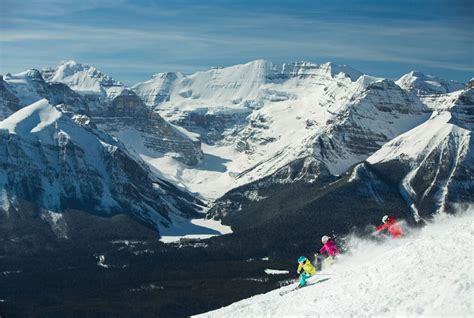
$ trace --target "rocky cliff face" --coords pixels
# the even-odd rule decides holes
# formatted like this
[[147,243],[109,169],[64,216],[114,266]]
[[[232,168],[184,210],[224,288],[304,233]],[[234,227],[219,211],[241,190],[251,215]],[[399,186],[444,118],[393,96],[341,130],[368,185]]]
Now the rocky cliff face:
[[22,201],[30,202],[45,211],[44,217],[52,222],[58,233],[67,233],[67,226],[62,223],[61,212],[70,209],[81,210],[101,216],[109,217],[118,214],[126,214],[134,219],[157,229],[170,227],[175,217],[189,218],[198,215],[201,203],[187,193],[177,189],[167,181],[157,178],[140,159],[130,154],[123,145],[108,135],[96,129],[85,116],[75,116],[71,119],[55,108],[44,99],[18,111],[0,123],[0,174],[1,210],[7,214],[15,210]]

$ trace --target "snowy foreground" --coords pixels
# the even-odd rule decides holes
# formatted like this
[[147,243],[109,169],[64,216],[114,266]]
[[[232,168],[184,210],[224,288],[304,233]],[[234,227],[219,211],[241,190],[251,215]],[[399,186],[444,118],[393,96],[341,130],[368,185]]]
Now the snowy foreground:
[[[474,317],[474,258],[473,254],[474,216],[471,208],[471,212],[459,217],[440,216],[431,224],[420,230],[412,230],[405,238],[398,240],[389,240],[382,244],[354,238],[350,240],[352,248],[340,261],[318,277],[313,277],[312,282],[330,277],[329,280],[280,296],[280,292],[295,287],[289,286],[264,294],[255,296],[220,309],[200,315],[199,317],[328,317],[405,316]],[[321,276],[326,273],[334,276]]]

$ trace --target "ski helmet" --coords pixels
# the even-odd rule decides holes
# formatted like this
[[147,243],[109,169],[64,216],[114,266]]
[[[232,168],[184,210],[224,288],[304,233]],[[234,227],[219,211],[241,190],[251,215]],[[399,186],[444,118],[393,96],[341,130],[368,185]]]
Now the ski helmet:
[[386,215],[384,217],[383,215],[382,222],[385,223],[386,223],[389,217],[390,216]]
[[331,238],[327,235],[324,235],[321,239],[322,243],[324,244]]
[[298,263],[302,263],[306,261],[308,259],[304,256],[300,256],[298,259]]

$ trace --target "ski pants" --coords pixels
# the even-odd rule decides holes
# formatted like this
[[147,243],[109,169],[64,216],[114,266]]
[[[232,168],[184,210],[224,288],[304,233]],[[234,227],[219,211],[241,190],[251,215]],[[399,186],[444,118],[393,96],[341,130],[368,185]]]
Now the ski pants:
[[325,259],[324,260],[322,263],[322,269],[325,269],[329,267],[334,264],[337,260],[336,258],[330,256]]
[[306,284],[306,280],[310,277],[312,276],[306,273],[304,271],[301,275],[300,273],[299,282],[299,286],[302,287]]

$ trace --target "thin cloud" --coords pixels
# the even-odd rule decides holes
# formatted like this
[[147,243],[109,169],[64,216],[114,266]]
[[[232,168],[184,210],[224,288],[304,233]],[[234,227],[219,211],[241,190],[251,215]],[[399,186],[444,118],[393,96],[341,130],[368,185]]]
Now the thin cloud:
[[[240,6],[225,7],[207,4],[203,1],[186,8],[152,2],[145,5],[124,0],[118,5],[111,1],[84,0],[80,5],[71,0],[65,5],[59,0],[34,1],[25,14],[15,14],[2,17],[0,43],[2,51],[2,69],[8,65],[17,65],[20,58],[25,62],[41,58],[57,61],[74,56],[110,65],[114,64],[121,65],[120,59],[127,58],[126,69],[132,73],[132,64],[144,71],[150,67],[155,68],[175,66],[182,71],[200,69],[195,65],[203,65],[202,59],[220,61],[235,61],[250,60],[265,56],[283,56],[289,59],[315,59],[324,56],[342,60],[408,64],[455,71],[471,72],[473,68],[472,28],[460,28],[454,17],[438,22],[415,19],[385,17],[382,24],[379,19],[369,19],[360,12],[374,7],[359,9],[354,16],[333,15],[334,6],[327,5],[317,9],[310,8],[304,12],[288,6],[287,10],[272,8],[265,10],[258,6],[245,9]],[[110,7],[119,19],[90,18],[88,12]],[[388,14],[390,10],[382,8],[381,13]],[[24,8],[28,4],[19,4],[16,8]],[[45,18],[48,12],[54,19]],[[7,4],[19,3],[7,0]],[[136,19],[129,22],[128,17]],[[311,15],[312,11],[320,13]]]

